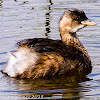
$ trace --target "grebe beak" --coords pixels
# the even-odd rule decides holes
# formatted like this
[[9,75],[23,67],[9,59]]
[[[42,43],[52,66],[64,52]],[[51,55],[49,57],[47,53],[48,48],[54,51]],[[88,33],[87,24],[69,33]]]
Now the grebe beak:
[[81,21],[81,24],[89,26],[95,26],[96,24],[96,23],[89,20],[84,20],[86,21]]

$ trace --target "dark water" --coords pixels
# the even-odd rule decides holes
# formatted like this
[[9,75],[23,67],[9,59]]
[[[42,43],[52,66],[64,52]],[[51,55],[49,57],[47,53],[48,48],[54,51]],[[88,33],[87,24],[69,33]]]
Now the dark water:
[[0,70],[4,68],[6,66],[6,62],[8,58],[8,56],[7,52],[9,51],[13,51],[17,48],[16,47],[15,43],[20,40],[27,38],[38,37],[46,37],[54,39],[60,39],[58,28],[58,22],[60,18],[60,17],[66,9],[70,8],[74,8],[83,9],[86,13],[88,17],[92,20],[97,23],[97,26],[91,27],[87,27],[83,29],[79,32],[77,33],[80,40],[84,45],[88,51],[91,57],[93,68],[92,73],[90,74],[86,77],[79,75],[72,76],[68,77],[55,78],[47,79],[38,79],[34,80],[30,79],[23,79],[21,80],[8,77],[0,73],[0,99],[9,99],[7,100],[16,99],[29,99],[34,98],[34,99],[38,98],[45,99],[57,99],[86,100],[100,100],[100,0],[51,0],[53,1],[47,0],[0,0]]

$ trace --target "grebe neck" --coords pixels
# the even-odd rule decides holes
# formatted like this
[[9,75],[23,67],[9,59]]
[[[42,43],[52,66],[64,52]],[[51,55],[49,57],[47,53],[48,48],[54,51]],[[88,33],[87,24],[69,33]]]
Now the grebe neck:
[[66,45],[74,47],[81,51],[90,59],[90,57],[87,51],[83,45],[82,44],[77,37],[76,33],[66,32],[60,32],[61,38],[62,40]]

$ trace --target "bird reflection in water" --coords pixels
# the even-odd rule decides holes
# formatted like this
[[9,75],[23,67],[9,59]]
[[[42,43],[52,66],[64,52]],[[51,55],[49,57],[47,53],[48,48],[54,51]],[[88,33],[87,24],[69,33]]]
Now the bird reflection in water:
[[43,97],[52,98],[56,96],[58,97],[70,99],[77,98],[77,100],[78,100],[82,97],[84,96],[84,91],[87,92],[85,91],[89,91],[89,89],[83,86],[80,85],[82,84],[78,84],[82,82],[89,81],[90,79],[86,76],[78,73],[74,73],[72,76],[72,74],[68,76],[64,77],[66,76],[62,76],[58,78],[58,77],[45,78],[33,79],[10,79],[13,80],[13,81],[16,86],[14,88],[16,87],[15,91],[16,90],[17,90],[21,93],[17,94],[21,96],[21,97],[24,96],[32,97],[34,95],[43,95]]

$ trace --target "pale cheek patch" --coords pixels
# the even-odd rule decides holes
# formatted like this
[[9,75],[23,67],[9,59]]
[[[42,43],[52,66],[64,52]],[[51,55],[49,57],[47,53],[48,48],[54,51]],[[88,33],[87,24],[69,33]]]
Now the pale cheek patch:
[[72,30],[71,29],[71,27],[67,26],[66,29],[68,31]]
[[78,26],[74,28],[73,28],[71,32],[76,32],[81,29],[85,27],[84,25],[80,25]]

